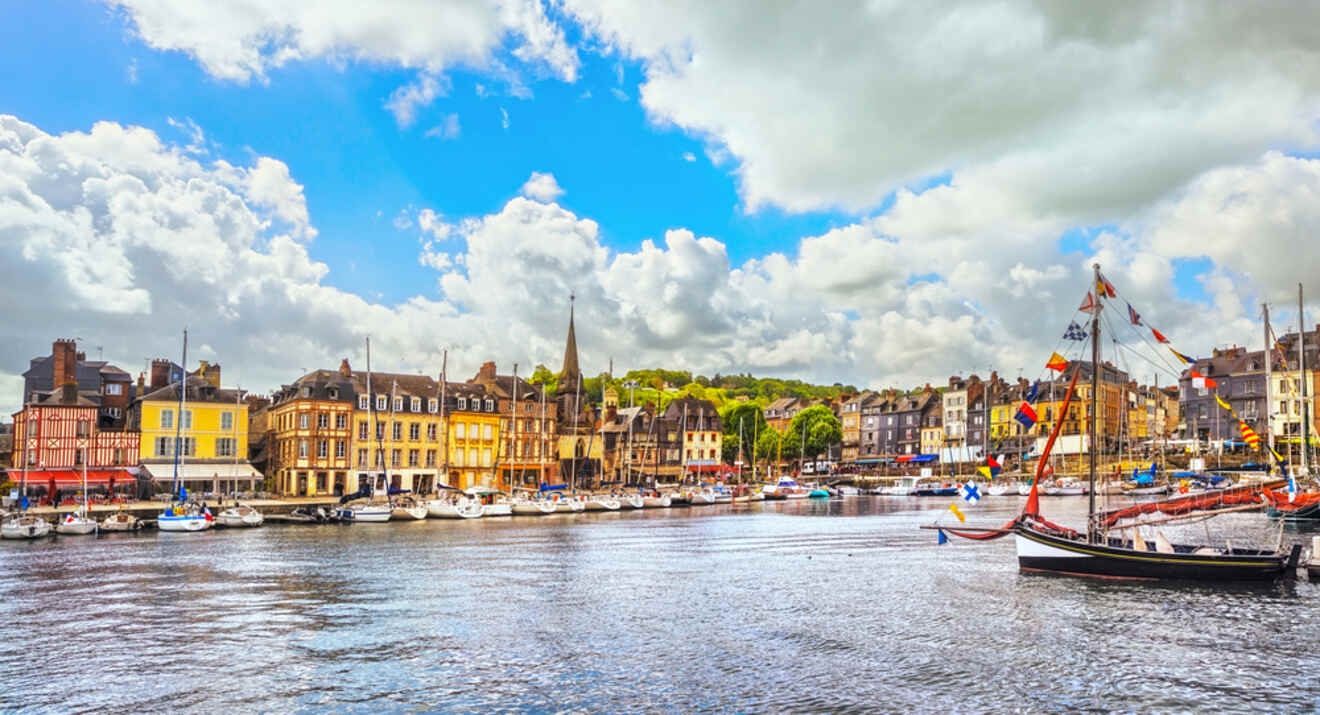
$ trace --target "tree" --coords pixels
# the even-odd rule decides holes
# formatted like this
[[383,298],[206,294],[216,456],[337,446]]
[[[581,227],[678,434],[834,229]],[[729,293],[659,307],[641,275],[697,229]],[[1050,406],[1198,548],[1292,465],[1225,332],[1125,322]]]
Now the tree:
[[720,412],[723,423],[724,433],[723,439],[725,463],[733,463],[738,455],[740,423],[742,428],[741,442],[745,461],[749,461],[754,447],[754,440],[758,438],[760,433],[766,431],[766,424],[761,407],[753,402],[740,403],[734,402],[727,405]]
[[538,364],[532,374],[528,379],[528,382],[535,385],[543,385],[548,394],[554,394],[557,392],[558,376],[543,364]]
[[[772,428],[767,427],[764,431],[759,433],[756,443],[756,456],[758,462],[771,463],[780,457],[781,443],[783,439],[783,434]],[[782,456],[791,458],[792,453],[787,453]]]
[[832,445],[842,441],[841,423],[829,408],[823,405],[816,405],[798,412],[791,420],[788,431],[787,439],[794,444],[795,448],[802,444],[805,430],[805,456],[815,456],[825,452]]

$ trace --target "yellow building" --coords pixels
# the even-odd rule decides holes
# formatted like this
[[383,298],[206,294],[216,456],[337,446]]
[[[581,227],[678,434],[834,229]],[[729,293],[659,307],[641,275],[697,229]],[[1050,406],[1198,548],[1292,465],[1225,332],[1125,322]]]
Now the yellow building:
[[179,479],[192,491],[227,493],[255,488],[262,477],[248,463],[248,409],[241,390],[220,388],[220,366],[204,363],[197,372],[186,377],[186,399],[180,413],[180,384],[156,385],[135,401],[129,411],[129,429],[141,432],[139,460],[159,485],[172,481],[175,473],[176,439],[181,436]]
[[283,386],[274,394],[267,414],[268,480],[270,489],[281,496],[320,496],[349,494],[357,490],[357,476],[351,472],[350,442],[353,435],[351,421],[356,394],[348,361],[344,360],[339,370],[316,370],[301,377],[292,384]]
[[424,375],[374,372],[370,375],[372,396],[368,395],[368,375],[360,371],[351,375],[354,394],[351,449],[353,473],[347,488],[354,492],[361,484],[373,481],[377,488],[401,489],[419,494],[431,494],[436,488],[437,480],[442,474],[444,428],[440,403],[442,394],[439,380]]
[[448,424],[448,452],[446,465],[449,485],[461,489],[480,486],[504,489],[509,485],[501,484],[496,472],[497,449],[501,438],[501,420],[496,399],[478,384],[449,382],[446,387],[445,408]]

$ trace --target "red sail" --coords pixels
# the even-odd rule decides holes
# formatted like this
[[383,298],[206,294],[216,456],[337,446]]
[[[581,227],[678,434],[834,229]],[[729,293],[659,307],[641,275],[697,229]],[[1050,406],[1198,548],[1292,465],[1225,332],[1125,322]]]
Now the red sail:
[[1039,501],[1038,486],[1044,469],[1048,462],[1048,458],[1059,435],[1064,422],[1063,418],[1067,413],[1074,391],[1075,386],[1081,372],[1079,362],[1067,390],[1062,408],[1055,416],[1055,424],[1041,457],[1038,462],[1030,493],[1022,515],[1039,516]]
[[1099,515],[1100,523],[1107,527],[1112,527],[1120,520],[1133,518],[1145,514],[1159,513],[1174,516],[1190,513],[1194,511],[1209,511],[1263,502],[1263,498],[1270,495],[1269,489],[1286,484],[1283,479],[1235,487],[1217,491],[1179,497],[1173,499],[1143,503],[1105,512]]

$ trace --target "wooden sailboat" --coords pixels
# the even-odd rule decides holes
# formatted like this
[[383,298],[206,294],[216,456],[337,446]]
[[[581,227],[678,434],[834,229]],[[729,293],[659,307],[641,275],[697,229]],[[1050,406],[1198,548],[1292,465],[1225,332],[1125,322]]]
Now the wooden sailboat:
[[[999,529],[985,529],[935,526],[929,527],[964,538],[985,541],[1012,535],[1015,539],[1020,570],[1080,576],[1147,580],[1180,579],[1216,581],[1258,581],[1279,578],[1295,571],[1301,546],[1284,553],[1277,544],[1274,549],[1248,549],[1225,544],[1222,549],[1210,543],[1173,544],[1157,530],[1153,542],[1141,537],[1141,530],[1187,517],[1203,518],[1221,513],[1260,508],[1260,487],[1256,485],[1164,502],[1154,502],[1101,513],[1096,509],[1097,418],[1089,420],[1089,486],[1088,521],[1084,530],[1076,530],[1049,521],[1040,513],[1040,479],[1064,421],[1057,419],[1037,466],[1036,477],[1021,515]],[[1091,415],[1098,415],[1098,397],[1101,366],[1099,353],[1100,315],[1104,299],[1102,293],[1091,313]],[[1062,406],[1065,414],[1072,399],[1082,365],[1072,365],[1073,374]],[[1120,521],[1158,512],[1162,515],[1156,519],[1122,525]],[[1093,287],[1103,286],[1112,291],[1095,265]]]

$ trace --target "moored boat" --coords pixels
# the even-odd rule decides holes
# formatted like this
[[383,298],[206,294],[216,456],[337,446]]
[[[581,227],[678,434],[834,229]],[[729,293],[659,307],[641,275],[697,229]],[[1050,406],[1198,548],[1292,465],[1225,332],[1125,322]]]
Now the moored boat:
[[19,514],[10,517],[0,524],[0,537],[7,539],[34,539],[47,536],[52,533],[52,528],[49,522],[39,516],[24,514]]
[[135,531],[141,528],[141,523],[138,518],[122,509],[102,519],[99,528],[103,531],[124,532]]
[[619,501],[608,496],[602,495],[590,495],[584,499],[584,507],[585,511],[616,511],[620,509],[621,505]]
[[428,514],[428,506],[424,503],[408,494],[401,494],[395,496],[390,502],[391,515],[389,519],[397,521],[411,521],[424,520]]
[[56,533],[62,535],[90,535],[97,531],[98,525],[95,520],[87,516],[84,508],[77,511],[69,513],[60,518],[55,528]]
[[226,527],[243,527],[248,528],[260,526],[264,523],[264,518],[261,512],[249,505],[241,504],[236,504],[220,511],[216,518],[219,524]]

